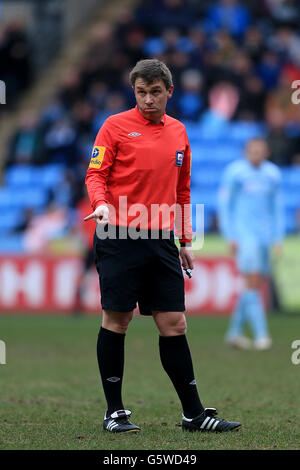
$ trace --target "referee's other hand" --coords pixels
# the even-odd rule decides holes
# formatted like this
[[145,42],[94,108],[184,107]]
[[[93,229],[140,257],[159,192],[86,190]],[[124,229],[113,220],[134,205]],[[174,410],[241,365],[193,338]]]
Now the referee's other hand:
[[84,221],[89,221],[87,220],[93,219],[97,225],[105,225],[108,223],[109,219],[109,210],[107,206],[105,205],[101,205],[97,207],[94,212],[90,214],[86,217],[85,216]]
[[192,247],[181,247],[180,250],[180,254],[181,262],[183,269],[191,269],[191,271],[194,267],[194,262],[193,264],[194,257],[193,250],[192,252]]

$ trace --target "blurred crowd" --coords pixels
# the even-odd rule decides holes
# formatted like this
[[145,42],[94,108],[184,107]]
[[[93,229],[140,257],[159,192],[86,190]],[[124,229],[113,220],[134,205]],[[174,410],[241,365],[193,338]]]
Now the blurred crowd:
[[[39,117],[30,111],[22,116],[17,129],[11,140],[5,163],[6,168],[15,165],[29,165],[60,164],[66,169],[65,176],[49,195],[49,204],[57,203],[60,207],[75,208],[84,195],[83,183],[93,143],[99,128],[108,116],[134,106],[135,100],[129,81],[129,72],[139,59],[154,57],[164,61],[170,68],[174,77],[175,92],[168,105],[168,113],[184,122],[201,123],[208,115],[221,113],[225,119],[233,121],[263,122],[271,153],[270,159],[280,166],[300,165],[300,109],[291,102],[291,83],[300,78],[300,3],[296,0],[263,0],[257,1],[221,0],[144,0],[139,3],[135,11],[129,11],[121,7],[117,25],[100,23],[91,31],[88,50],[77,66],[64,71],[59,88]],[[30,76],[29,51],[24,30],[13,24],[0,31],[0,75],[19,82],[14,85],[22,89],[27,86]],[[8,54],[11,61],[2,60],[3,54]],[[18,36],[20,41],[15,44],[12,38]]]
[[10,21],[4,24],[1,21],[1,3],[0,6],[0,79],[6,83],[6,88],[7,106],[11,106],[19,95],[23,91],[30,85],[32,78],[32,62],[31,58],[32,54],[29,36],[26,26],[22,21],[18,20]]

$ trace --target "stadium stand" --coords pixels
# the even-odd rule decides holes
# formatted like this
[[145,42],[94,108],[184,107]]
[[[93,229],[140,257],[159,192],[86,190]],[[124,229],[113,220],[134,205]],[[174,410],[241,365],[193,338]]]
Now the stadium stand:
[[[83,196],[83,183],[95,135],[107,116],[135,105],[134,98],[128,79],[129,71],[140,58],[156,57],[165,61],[172,71],[175,84],[175,93],[168,106],[168,113],[185,122],[192,149],[192,202],[205,203],[205,230],[216,231],[216,196],[221,174],[226,164],[242,156],[244,143],[251,137],[261,135],[269,140],[271,151],[270,159],[282,168],[284,201],[286,212],[286,228],[288,232],[299,232],[300,192],[300,108],[291,102],[291,82],[300,78],[300,42],[299,27],[296,18],[300,18],[300,6],[297,1],[282,1],[264,0],[260,2],[228,0],[198,2],[194,0],[147,0],[138,3],[134,10],[125,9],[114,24],[102,22],[90,31],[88,45],[79,63],[65,70],[56,91],[30,127],[27,119],[16,128],[6,155],[4,176],[0,194],[0,205],[3,212],[0,219],[0,251],[21,251],[23,232],[15,232],[20,222],[20,213],[25,209],[32,209],[32,216],[46,210],[53,200],[67,207],[71,213]],[[13,209],[8,218],[3,216]]]

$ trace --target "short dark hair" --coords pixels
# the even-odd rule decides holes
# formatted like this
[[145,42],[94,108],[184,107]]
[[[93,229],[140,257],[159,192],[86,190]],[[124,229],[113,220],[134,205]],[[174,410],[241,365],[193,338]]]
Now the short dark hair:
[[161,79],[164,83],[167,90],[173,85],[172,76],[170,71],[166,64],[161,61],[157,59],[145,59],[137,62],[137,63],[130,73],[130,80],[133,87],[135,86],[135,82],[137,78],[141,78],[143,80],[148,84],[150,84],[156,81]]

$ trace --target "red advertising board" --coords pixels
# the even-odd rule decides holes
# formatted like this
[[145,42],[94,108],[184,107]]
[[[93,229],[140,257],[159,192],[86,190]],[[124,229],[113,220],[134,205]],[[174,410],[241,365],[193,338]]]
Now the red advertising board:
[[[11,256],[7,257],[0,257],[0,313],[13,312],[35,313],[40,314],[49,312],[58,314],[72,311],[74,304],[81,264],[80,258],[76,256],[45,257],[37,256],[24,257]],[[185,274],[186,300],[187,313],[193,315],[205,313],[216,315],[225,315],[231,312],[234,306],[237,295],[242,286],[242,281],[236,270],[235,263],[229,258],[217,257],[215,258],[196,258],[192,279],[188,279]],[[85,276],[84,283],[82,305],[88,314],[98,313],[101,309],[98,276],[94,268]]]

